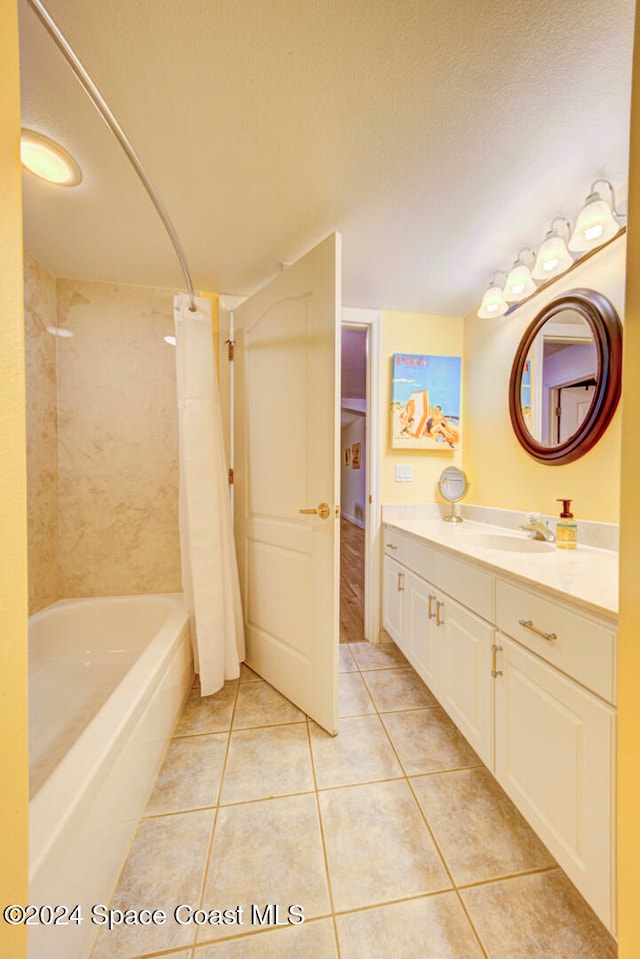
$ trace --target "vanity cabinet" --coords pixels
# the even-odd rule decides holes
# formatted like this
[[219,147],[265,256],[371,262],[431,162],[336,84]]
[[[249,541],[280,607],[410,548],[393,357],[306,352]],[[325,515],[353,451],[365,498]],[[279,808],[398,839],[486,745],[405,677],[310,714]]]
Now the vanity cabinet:
[[[487,670],[491,671],[491,663],[494,627],[466,608],[449,594],[419,574],[430,573],[447,583],[451,592],[464,593],[468,577],[472,593],[478,586],[474,570],[465,563],[448,559],[443,563],[437,551],[393,533],[385,537],[385,554],[383,568],[383,625],[483,761],[491,766],[493,753],[491,687],[487,680]],[[489,583],[489,593],[479,601],[482,606],[491,605],[491,588]],[[400,556],[407,567],[395,558]]]
[[608,928],[615,932],[614,862],[615,676],[616,638],[613,626],[536,590],[523,586],[419,538],[385,526],[383,625],[463,734]]
[[464,608],[451,598],[442,601],[442,630],[439,635],[438,698],[442,706],[484,763],[491,769],[493,762],[492,689],[488,678],[491,674],[492,648],[495,631],[492,626]]
[[503,634],[497,633],[499,675],[495,682],[495,777],[587,900],[609,928],[613,928],[613,779],[615,712],[613,708]]
[[403,595],[405,588],[404,582],[407,572],[395,559],[386,556],[383,566],[383,593],[382,616],[383,627],[403,652],[405,652],[404,613],[405,604]]

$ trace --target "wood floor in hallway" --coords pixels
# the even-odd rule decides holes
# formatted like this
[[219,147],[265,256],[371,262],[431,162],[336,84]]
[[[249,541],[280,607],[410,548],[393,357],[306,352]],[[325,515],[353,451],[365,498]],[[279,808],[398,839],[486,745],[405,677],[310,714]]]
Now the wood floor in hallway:
[[340,642],[362,642],[364,638],[364,554],[365,530],[341,517],[340,578]]

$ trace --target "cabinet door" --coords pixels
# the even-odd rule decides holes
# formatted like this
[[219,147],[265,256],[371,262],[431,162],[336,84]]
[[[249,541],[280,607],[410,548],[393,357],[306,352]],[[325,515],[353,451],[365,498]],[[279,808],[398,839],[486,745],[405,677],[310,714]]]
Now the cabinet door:
[[407,645],[406,655],[420,676],[434,694],[438,695],[438,641],[436,622],[436,602],[438,598],[434,586],[408,571],[406,578],[405,601]]
[[440,594],[438,602],[436,626],[439,651],[439,700],[453,721],[485,764],[493,770],[492,693],[492,648],[494,628],[449,598],[444,603]]
[[496,678],[495,693],[496,744],[496,777],[557,860],[605,924],[613,931],[614,923],[612,884],[613,866],[612,813],[615,711],[577,684],[499,633],[496,640],[499,647],[498,666],[503,673]]
[[384,629],[403,651],[405,647],[404,626],[404,606],[405,570],[401,565],[391,558],[385,555],[383,566],[383,603],[382,616]]

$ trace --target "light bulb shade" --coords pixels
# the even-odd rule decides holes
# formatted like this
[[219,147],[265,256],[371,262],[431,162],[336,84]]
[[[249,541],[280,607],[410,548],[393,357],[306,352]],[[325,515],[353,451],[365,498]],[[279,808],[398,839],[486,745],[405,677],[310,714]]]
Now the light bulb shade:
[[505,314],[509,307],[503,296],[503,290],[496,284],[492,284],[485,292],[479,309],[477,313],[478,317],[488,319],[500,316]]
[[618,233],[619,228],[613,217],[609,203],[597,194],[590,194],[583,208],[578,215],[573,233],[568,244],[569,250],[576,252],[584,252],[595,248],[606,242]]
[[533,281],[531,272],[528,266],[518,260],[508,275],[504,288],[503,293],[504,300],[508,302],[518,302],[532,294],[536,290],[536,286]]
[[82,173],[79,166],[70,154],[54,141],[40,133],[23,129],[21,135],[20,147],[21,163],[29,172],[48,182],[63,186],[74,186],[82,181]]
[[567,248],[565,240],[554,232],[549,231],[538,252],[536,261],[532,270],[532,277],[539,280],[546,280],[565,272],[574,262]]

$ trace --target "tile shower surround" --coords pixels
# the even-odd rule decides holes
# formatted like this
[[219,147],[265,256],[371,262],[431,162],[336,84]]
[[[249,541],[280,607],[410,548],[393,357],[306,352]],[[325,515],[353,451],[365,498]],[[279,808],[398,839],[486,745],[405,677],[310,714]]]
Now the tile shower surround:
[[[132,927],[99,932],[91,959],[135,959],[159,955],[177,959],[520,959],[614,959],[618,952],[612,939],[395,646],[341,645],[339,736],[332,738],[245,666],[239,682],[226,684],[216,696],[203,700],[195,689],[183,711],[112,900],[112,908],[161,908],[170,916],[179,902],[208,910],[244,908],[244,925]],[[251,904],[279,903],[282,915],[293,903],[304,906],[305,923],[272,928],[248,922]]]
[[[173,293],[167,289],[53,278],[28,251],[25,255],[25,332],[26,348],[30,613],[62,598],[180,591],[181,587],[178,516],[178,436],[175,354],[162,338],[173,331]],[[64,327],[74,334],[69,338],[53,337],[46,327]]]

